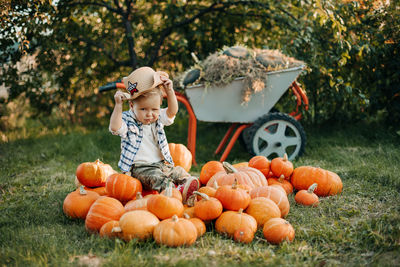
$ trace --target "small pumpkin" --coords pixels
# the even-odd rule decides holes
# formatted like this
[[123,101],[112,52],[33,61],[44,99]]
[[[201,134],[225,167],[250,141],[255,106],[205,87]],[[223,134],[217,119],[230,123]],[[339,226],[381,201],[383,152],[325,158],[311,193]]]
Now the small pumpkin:
[[100,197],[98,193],[90,191],[86,191],[82,185],[80,188],[68,194],[64,200],[63,205],[63,210],[65,214],[69,217],[74,218],[85,219],[90,208],[93,203]]
[[182,144],[168,143],[171,156],[174,162],[175,166],[180,166],[188,172],[190,171],[192,164],[192,155],[185,145]]
[[212,197],[209,197],[208,195],[195,191],[194,193],[201,197],[202,199],[194,203],[194,215],[204,221],[206,221],[213,220],[217,218],[221,215],[223,210],[223,206],[220,201],[216,198]]
[[129,241],[135,238],[143,241],[148,239],[152,237],[154,229],[159,222],[160,222],[158,218],[153,214],[148,211],[142,210],[136,210],[130,211],[122,215],[119,221],[119,226],[121,230],[121,236],[125,241]]
[[197,232],[197,238],[201,237],[206,231],[206,227],[204,222],[201,219],[193,217],[190,217],[188,214],[184,213],[184,218],[187,219],[193,223],[196,228]]
[[116,231],[113,229],[117,229],[119,226],[119,221],[113,220],[106,223],[100,228],[99,235],[102,237],[106,237],[111,238],[120,237],[120,231]]
[[318,197],[314,192],[314,191],[317,187],[317,185],[318,184],[314,183],[306,190],[301,190],[296,193],[295,197],[295,201],[299,204],[307,206],[317,206],[319,202],[319,198]]
[[237,169],[228,163],[223,161],[223,165],[225,170],[217,173],[208,181],[207,186],[213,186],[216,181],[218,186],[227,185],[232,185],[236,180],[238,184],[243,184],[248,186],[251,188],[255,188],[259,186],[268,185],[267,181],[262,173],[258,170],[254,168],[250,167],[242,167]]
[[124,207],[126,212],[136,210],[147,210],[147,202],[150,197],[151,196],[143,197],[141,193],[142,192],[137,192],[136,197],[134,200],[130,200],[130,201],[126,203]]
[[215,194],[215,198],[219,200],[221,203],[224,209],[229,210],[237,211],[240,209],[245,209],[249,205],[251,198],[247,191],[243,189],[238,187],[237,182],[236,180],[232,185],[227,185],[219,186]]
[[290,208],[290,204],[287,196],[285,192],[282,188],[278,188],[278,186],[274,187],[275,186],[263,186],[254,189],[250,191],[250,194],[251,198],[264,197],[268,198],[275,202],[278,206],[281,212],[281,217],[286,217],[286,216],[289,212]]
[[240,162],[238,163],[232,165],[232,166],[237,169],[238,168],[244,167],[248,167],[249,163],[247,162]]
[[76,177],[81,184],[90,187],[97,187],[104,186],[108,176],[116,172],[110,165],[102,163],[98,158],[95,162],[86,162],[82,163],[77,167],[76,172]]
[[187,246],[191,245],[196,241],[198,233],[196,228],[192,222],[184,218],[180,218],[179,219],[177,215],[173,215],[171,218],[163,220],[155,227],[153,233],[153,237],[156,243],[165,245],[171,247],[175,247],[187,245]]
[[207,161],[209,162],[205,163],[201,169],[200,176],[199,178],[201,183],[204,185],[206,185],[212,176],[218,172],[223,171],[224,171],[224,168],[221,162],[217,161]]
[[248,164],[249,167],[251,167],[255,168],[259,170],[263,173],[265,177],[268,177],[270,172],[270,162],[267,157],[260,155],[258,155],[251,158]]
[[174,215],[181,216],[183,215],[184,208],[182,202],[176,198],[172,197],[172,186],[170,182],[164,194],[153,195],[148,199],[147,204],[147,208],[151,213],[155,214],[158,218],[162,220],[170,218]]
[[285,152],[284,157],[281,158],[281,157],[274,158],[271,162],[270,168],[275,177],[281,177],[281,175],[283,175],[285,179],[289,179],[291,175],[293,172],[293,166],[292,162],[289,161],[286,153]]
[[109,221],[114,220],[119,220],[122,215],[125,211],[124,207],[119,200],[111,197],[104,196],[100,196],[91,206],[85,220],[85,226],[88,231],[98,232],[103,225]]
[[215,223],[215,228],[217,232],[221,234],[225,234],[231,237],[233,237],[235,233],[238,229],[249,228],[254,234],[257,229],[257,223],[255,219],[251,215],[244,213],[242,209],[238,211],[226,211],[222,213]]
[[[215,187],[207,186],[200,187],[198,190],[198,192],[203,193],[209,196],[210,197],[214,197],[216,192],[217,187],[218,188],[217,184]],[[197,197],[197,200],[200,200],[201,198],[201,197],[199,194]]]
[[106,180],[106,185],[107,195],[115,198],[119,200],[124,203],[135,198],[137,193],[142,191],[142,185],[139,180],[128,175],[116,173],[109,176]]
[[239,229],[238,229],[234,232],[234,236],[233,237],[236,242],[238,242],[246,244],[251,243],[254,238],[254,234],[256,234],[248,227],[244,227]]
[[84,189],[90,191],[96,192],[97,193],[101,196],[105,196],[107,195],[107,191],[105,186],[99,187],[89,187],[85,186]]
[[278,178],[272,177],[267,179],[269,185],[273,185],[275,184],[281,186],[285,191],[287,195],[293,193],[293,186],[289,181],[285,179],[284,175],[282,175]]
[[318,196],[330,196],[335,195],[341,192],[343,188],[343,185],[340,177],[336,173],[326,170],[319,168],[308,166],[300,166],[295,169],[291,178],[291,182],[295,189],[300,190],[306,190],[313,184],[317,182],[318,186],[314,192]]
[[256,197],[258,198],[253,198],[250,203],[246,210],[246,213],[250,215],[256,219],[258,227],[262,227],[265,223],[267,221],[272,218],[280,218],[281,216],[281,212],[279,208],[275,202],[270,199],[263,197]]
[[281,218],[272,218],[265,223],[263,229],[263,234],[267,241],[274,244],[278,244],[284,241],[289,241],[289,242],[293,241],[293,240],[295,236],[295,231],[292,226],[289,222]]
[[[182,193],[176,188],[171,187],[173,188],[171,188],[172,196],[173,197],[177,199],[182,202]],[[160,194],[166,195],[166,189],[164,189]]]

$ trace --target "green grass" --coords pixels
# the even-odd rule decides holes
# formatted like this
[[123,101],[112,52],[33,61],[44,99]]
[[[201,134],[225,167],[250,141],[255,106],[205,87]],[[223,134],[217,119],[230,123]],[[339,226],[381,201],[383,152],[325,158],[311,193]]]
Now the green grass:
[[[305,155],[292,163],[296,166],[305,165],[319,166],[338,173],[344,184],[343,193],[335,197],[322,198],[319,206],[315,208],[303,207],[295,204],[293,196],[289,196],[291,209],[286,219],[292,224],[296,232],[295,240],[291,243],[284,243],[278,246],[269,244],[264,240],[261,231],[257,232],[255,240],[249,245],[239,244],[216,234],[211,224],[206,234],[191,247],[171,248],[159,246],[152,241],[143,242],[102,239],[86,232],[83,221],[67,219],[64,215],[61,207],[65,196],[74,189],[74,171],[81,162],[100,159],[116,168],[119,155],[119,138],[111,135],[104,129],[85,132],[75,131],[14,140],[0,145],[0,265],[13,266],[73,266],[80,265],[129,266],[170,265],[179,266],[281,265],[300,266],[365,266],[400,266],[400,260],[400,145],[400,138],[380,127],[364,125],[353,126],[320,128],[310,126],[306,129],[308,140]],[[219,159],[212,154],[229,125],[223,124],[198,123],[197,155],[198,166],[191,171],[198,174],[202,165],[208,160]],[[180,116],[172,128],[167,129],[169,142],[186,143],[187,121]],[[249,161],[250,155],[237,143],[227,161],[234,162]]]

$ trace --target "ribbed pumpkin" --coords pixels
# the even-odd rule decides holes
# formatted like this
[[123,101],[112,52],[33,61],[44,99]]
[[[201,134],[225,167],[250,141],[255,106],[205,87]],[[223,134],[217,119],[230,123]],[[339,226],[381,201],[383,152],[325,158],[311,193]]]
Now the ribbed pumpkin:
[[[177,199],[182,202],[182,194],[177,188],[173,188],[172,186],[171,190],[172,196],[173,197]],[[161,194],[166,195],[166,188],[165,190],[161,191],[160,195]]]
[[120,237],[120,231],[114,231],[115,227],[117,230],[119,226],[119,221],[113,220],[104,224],[100,229],[99,233],[101,237],[106,237],[111,238]]
[[192,245],[196,241],[197,237],[197,230],[192,222],[184,218],[179,218],[175,214],[172,218],[161,221],[155,228],[153,233],[153,237],[156,243],[165,245],[171,247],[175,247],[187,245]]
[[267,241],[274,244],[278,244],[284,241],[289,241],[289,242],[293,241],[293,240],[295,236],[295,232],[291,224],[287,221],[281,218],[272,218],[265,223],[263,229],[263,234]]
[[314,192],[317,187],[317,185],[315,182],[314,184],[310,186],[307,190],[301,190],[296,193],[295,197],[295,201],[299,204],[307,206],[317,206],[319,202],[319,198],[318,197]]
[[91,231],[98,232],[103,225],[109,221],[114,220],[119,220],[122,215],[125,212],[124,207],[119,200],[109,197],[105,196],[101,196],[94,202],[90,208],[85,220],[85,226],[87,230]]
[[167,187],[165,194],[154,195],[149,198],[147,202],[147,208],[151,213],[155,214],[158,218],[162,220],[170,218],[174,215],[181,216],[183,215],[184,208],[182,202],[172,196],[172,189],[171,184]]
[[200,174],[200,178],[199,176],[200,182],[204,185],[206,185],[212,176],[218,172],[223,171],[224,171],[224,168],[221,162],[217,161],[210,161],[206,163],[205,163],[202,168]]
[[236,181],[231,185],[227,185],[219,186],[216,192],[214,197],[220,201],[224,209],[228,210],[237,211],[240,209],[245,209],[249,205],[251,198],[247,191],[238,187],[237,185],[237,181]]
[[254,189],[250,191],[250,194],[251,198],[264,197],[268,198],[275,202],[279,208],[281,212],[281,216],[284,217],[289,213],[290,208],[290,204],[288,198],[283,189],[272,186],[263,186]]
[[122,238],[126,241],[130,241],[130,240],[135,238],[143,241],[148,239],[152,237],[154,229],[159,222],[160,222],[158,218],[153,214],[148,211],[142,210],[136,210],[130,211],[122,215],[119,221],[119,226],[121,230],[121,234]]
[[289,161],[286,153],[285,153],[283,158],[279,157],[273,159],[271,162],[270,168],[275,177],[281,177],[281,175],[283,175],[285,179],[289,179],[291,175],[293,172],[293,164]]
[[142,185],[139,180],[128,175],[116,173],[109,176],[106,181],[106,188],[108,196],[116,198],[122,202],[126,202],[135,198],[137,192],[142,192]]
[[341,192],[343,187],[342,182],[340,178],[336,173],[320,168],[308,166],[300,166],[295,169],[291,178],[291,182],[295,189],[300,190],[307,190],[313,183],[317,183],[318,185],[317,189],[313,192],[318,196],[330,196],[335,195]]
[[246,213],[250,215],[256,219],[258,227],[262,227],[265,223],[267,221],[272,218],[280,218],[281,216],[281,212],[279,208],[276,204],[275,202],[270,199],[263,197],[256,197],[258,198],[253,198],[250,203],[246,210]]
[[289,181],[285,179],[283,175],[282,175],[278,178],[274,178],[272,177],[267,179],[268,183],[270,186],[276,184],[276,185],[280,185],[285,191],[287,195],[293,193],[293,186]]
[[227,185],[232,185],[236,179],[238,184],[243,184],[247,185],[251,188],[254,188],[265,185],[268,185],[267,181],[262,173],[258,170],[254,168],[248,167],[243,167],[236,169],[226,162],[223,162],[223,167],[224,165],[225,170],[217,173],[208,181],[207,186],[214,186],[214,182],[216,181],[218,186]]
[[233,237],[235,233],[238,229],[249,228],[254,234],[257,229],[257,223],[255,219],[251,215],[244,213],[242,209],[238,211],[226,211],[222,213],[215,223],[215,228],[217,232],[221,234],[225,234],[231,237]]
[[186,220],[187,219],[193,223],[196,228],[197,232],[197,238],[201,237],[206,231],[206,227],[204,222],[201,219],[193,217],[191,217],[187,214],[185,212],[183,216]]
[[261,155],[257,155],[257,156],[252,157],[248,163],[248,166],[251,167],[255,168],[261,171],[264,175],[266,178],[269,174],[270,170],[270,161],[266,157]]
[[200,196],[202,199],[194,203],[194,213],[197,218],[199,218],[204,221],[213,220],[219,217],[221,214],[223,210],[223,206],[219,200],[213,197],[209,197],[208,195],[195,191],[194,193]]
[[126,212],[136,210],[147,210],[147,202],[148,200],[151,196],[142,197],[142,196],[141,192],[137,192],[136,197],[134,200],[130,200],[130,201],[126,203],[124,207]]
[[251,243],[254,238],[254,234],[256,234],[248,227],[244,227],[239,229],[238,229],[234,232],[234,236],[233,237],[236,242],[244,243],[246,244]]
[[[214,197],[216,192],[216,190],[218,186],[214,187],[208,186],[203,186],[198,189],[198,192],[203,193],[209,196],[210,197]],[[199,201],[201,198],[201,196],[198,195],[197,198]]]
[[105,186],[99,187],[89,187],[85,186],[84,189],[90,191],[96,192],[97,193],[101,196],[106,196],[107,194],[107,192]]
[[82,185],[80,188],[68,194],[64,200],[63,205],[63,210],[66,215],[73,218],[85,219],[90,208],[93,203],[100,197],[98,193],[90,191],[86,191]]
[[90,187],[97,187],[104,186],[106,181],[107,177],[115,172],[110,165],[102,163],[98,158],[95,162],[85,162],[80,164],[77,168],[76,173],[76,177],[81,184]]
[[192,164],[192,155],[185,145],[182,144],[168,143],[171,156],[174,162],[175,166],[180,166],[188,172],[190,171]]

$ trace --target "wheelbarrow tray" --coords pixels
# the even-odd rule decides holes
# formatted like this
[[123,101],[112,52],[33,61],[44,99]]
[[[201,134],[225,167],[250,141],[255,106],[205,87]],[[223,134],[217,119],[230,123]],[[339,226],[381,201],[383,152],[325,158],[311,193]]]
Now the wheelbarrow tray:
[[189,86],[185,89],[186,94],[198,120],[212,122],[252,123],[261,116],[268,113],[302,71],[305,66],[296,67],[277,71],[266,72],[266,86],[262,91],[252,94],[249,103],[242,104],[242,90],[244,86],[244,77],[237,78],[228,85],[217,87],[210,87],[206,88],[201,84]]

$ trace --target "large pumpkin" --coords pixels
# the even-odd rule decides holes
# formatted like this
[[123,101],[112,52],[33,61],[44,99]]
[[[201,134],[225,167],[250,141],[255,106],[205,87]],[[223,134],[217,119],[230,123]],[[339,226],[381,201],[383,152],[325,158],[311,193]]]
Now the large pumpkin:
[[214,197],[219,200],[224,208],[224,209],[229,210],[237,211],[241,209],[245,209],[249,205],[251,198],[247,191],[243,189],[238,187],[236,181],[231,185],[227,185],[219,186],[216,192]]
[[82,185],[80,188],[68,194],[64,200],[63,205],[63,210],[66,215],[72,218],[76,218],[85,219],[88,212],[92,204],[100,197],[98,193],[90,191],[86,191]]
[[224,168],[221,162],[217,161],[208,161],[208,162],[204,164],[201,170],[199,180],[200,178],[200,182],[204,185],[206,185],[212,176],[218,172],[223,171],[224,171]]
[[246,213],[250,215],[256,219],[258,227],[262,227],[265,223],[267,221],[272,218],[280,218],[281,216],[281,212],[279,208],[276,204],[275,202],[270,199],[263,197],[259,197],[252,199],[249,205],[246,210]]
[[77,168],[76,173],[76,177],[81,184],[90,187],[95,187],[104,186],[108,176],[116,172],[110,165],[102,163],[98,158],[95,162],[85,162],[80,164]]
[[128,175],[116,173],[109,176],[106,180],[106,188],[108,196],[116,198],[122,202],[126,202],[135,198],[137,193],[142,191],[142,185],[139,180]]
[[247,185],[251,188],[255,188],[261,186],[268,185],[267,181],[264,175],[258,170],[254,168],[250,167],[243,167],[236,169],[226,162],[223,162],[223,167],[224,165],[225,170],[217,173],[207,182],[207,186],[213,186],[216,181],[218,186],[227,185],[232,185],[237,179],[237,183]]
[[125,211],[124,207],[119,200],[109,197],[105,196],[101,196],[92,204],[86,217],[85,224],[86,229],[90,231],[98,232],[103,225],[109,221],[114,220],[119,220],[122,215]]
[[172,218],[161,221],[155,228],[153,233],[153,237],[157,244],[163,244],[171,247],[175,247],[193,244],[196,241],[198,233],[196,228],[192,222],[187,219],[183,218],[178,218],[175,214]]
[[278,206],[281,212],[281,216],[284,217],[289,213],[290,208],[290,204],[287,196],[285,191],[281,188],[276,187],[272,186],[263,186],[254,189],[250,191],[250,194],[251,198],[264,197],[268,198],[275,202]]
[[318,185],[314,193],[318,196],[330,196],[335,195],[341,192],[343,187],[342,182],[340,178],[336,173],[320,168],[308,166],[302,166],[295,168],[291,178],[292,185],[298,190],[307,190],[312,184],[317,183]]
[[143,241],[152,237],[155,226],[159,224],[159,219],[153,214],[148,211],[142,210],[136,210],[130,211],[122,215],[119,221],[119,226],[121,230],[121,234],[122,238],[126,241],[130,241],[130,240],[135,238]]
[[185,145],[181,144],[169,143],[169,150],[175,165],[177,166],[181,166],[183,168],[188,172],[190,171],[192,164],[192,155]]
[[293,241],[293,240],[295,236],[295,231],[292,226],[289,222],[281,218],[272,218],[265,223],[263,229],[263,234],[267,241],[274,244],[278,244],[284,241],[289,241],[289,242]]
[[235,233],[238,229],[249,228],[254,234],[257,230],[257,223],[255,219],[251,215],[244,213],[242,209],[238,211],[227,211],[223,212],[217,220],[216,219],[215,228],[218,233],[225,234],[233,238]]

